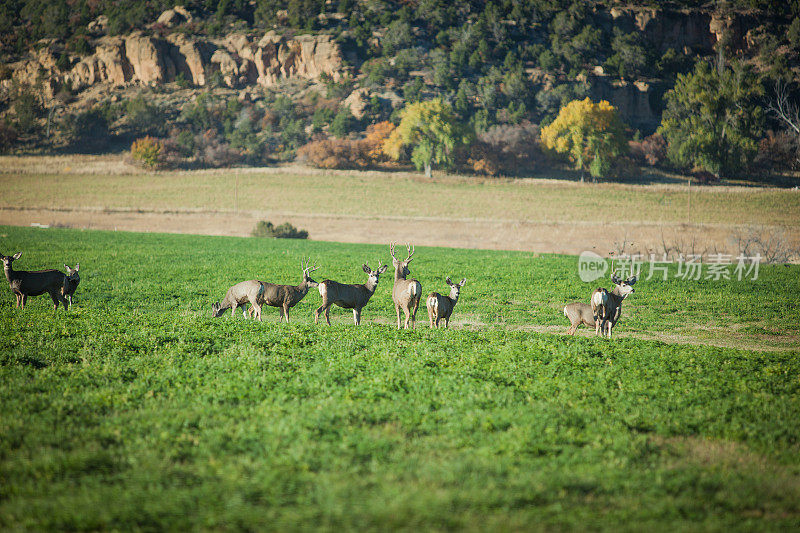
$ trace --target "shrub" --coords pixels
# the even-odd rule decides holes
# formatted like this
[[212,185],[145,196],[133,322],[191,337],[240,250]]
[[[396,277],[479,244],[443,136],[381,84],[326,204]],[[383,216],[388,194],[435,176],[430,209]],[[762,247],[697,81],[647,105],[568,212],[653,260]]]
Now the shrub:
[[275,227],[270,221],[259,221],[256,226],[252,231],[250,236],[262,238],[273,238],[296,239],[307,239],[309,235],[308,231],[299,229],[287,222]]
[[73,144],[85,149],[99,149],[105,146],[109,139],[109,132],[108,121],[102,108],[98,107],[65,117],[63,124],[63,130]]
[[147,169],[156,169],[160,165],[162,153],[162,144],[159,140],[148,136],[133,141],[131,148],[131,155],[134,160],[143,167]]
[[345,137],[349,133],[356,127],[357,121],[348,107],[344,106],[339,109],[339,110],[334,117],[330,125],[330,133],[335,136],[341,138]]
[[762,169],[774,171],[790,170],[795,169],[799,166],[800,160],[800,148],[797,137],[785,131],[778,132],[776,133],[770,130],[765,137],[759,141],[757,154],[755,160],[756,165]]
[[166,121],[164,114],[160,111],[158,107],[149,103],[141,94],[125,103],[125,113],[128,124],[133,134],[138,135],[146,135],[163,134]]
[[524,121],[517,125],[500,125],[494,126],[479,134],[476,142],[471,145],[467,154],[467,166],[474,172],[487,175],[494,176],[500,173],[507,174],[518,174],[521,169],[532,170],[542,156],[539,147],[539,126],[528,121]]
[[14,112],[13,114],[16,130],[23,134],[28,133],[33,133],[38,125],[37,120],[43,111],[36,95],[30,87],[22,86],[13,88],[12,99]]
[[347,169],[367,166],[360,142],[351,140],[330,138],[311,142],[301,147],[297,152],[297,160],[309,163],[319,168],[336,169]]
[[0,152],[4,152],[11,148],[16,141],[18,136],[17,131],[10,125],[4,122],[0,121]]
[[656,166],[666,160],[667,150],[667,144],[662,135],[657,133],[647,137],[640,141],[629,141],[630,155],[633,160],[638,163],[643,165]]
[[383,146],[395,129],[395,125],[388,121],[382,121],[368,127],[366,131],[366,137],[362,142],[362,150],[371,162],[378,162],[386,160],[386,156],[383,150]]

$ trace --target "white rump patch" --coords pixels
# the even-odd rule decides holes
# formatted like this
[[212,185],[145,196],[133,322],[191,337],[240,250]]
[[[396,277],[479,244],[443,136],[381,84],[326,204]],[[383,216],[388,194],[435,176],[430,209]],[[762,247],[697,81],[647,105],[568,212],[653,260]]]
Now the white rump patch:
[[327,289],[327,284],[323,282],[318,285],[318,290],[320,294],[323,299],[326,297]]
[[592,299],[592,303],[595,307],[603,305],[604,306],[607,302],[607,295],[602,292],[598,292],[593,295]]

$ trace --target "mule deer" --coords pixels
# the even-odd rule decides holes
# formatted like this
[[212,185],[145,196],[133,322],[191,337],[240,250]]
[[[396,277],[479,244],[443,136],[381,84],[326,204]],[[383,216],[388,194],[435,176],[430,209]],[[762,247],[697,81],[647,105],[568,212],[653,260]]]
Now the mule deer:
[[570,321],[571,325],[567,332],[569,335],[573,335],[579,325],[584,324],[590,327],[595,327],[596,320],[591,306],[583,302],[568,303],[564,308],[564,316]]
[[340,307],[353,310],[354,320],[355,325],[359,325],[362,311],[374,293],[379,281],[379,276],[387,270],[388,266],[379,264],[377,270],[371,270],[367,263],[362,265],[363,271],[369,275],[366,284],[344,284],[331,280],[326,279],[317,286],[322,299],[322,305],[315,312],[315,324],[318,323],[319,314],[324,311],[326,321],[330,326],[329,312],[331,305],[335,304]]
[[622,302],[629,295],[635,292],[632,286],[637,282],[637,276],[630,277],[623,281],[616,275],[612,275],[612,281],[615,286],[613,290],[609,291],[604,288],[595,289],[592,294],[590,302],[592,310],[592,314],[596,317],[595,322],[595,332],[604,336],[612,337],[612,330],[619,319],[621,315]]
[[440,320],[444,319],[446,329],[449,325],[449,320],[460,294],[460,289],[466,284],[466,278],[464,278],[458,283],[453,283],[448,276],[445,281],[451,288],[450,292],[448,296],[443,296],[437,292],[433,292],[426,298],[426,304],[431,328],[437,327],[438,329]]
[[[302,274],[303,276],[302,282],[297,286],[287,285],[281,285],[262,282],[264,289],[261,299],[260,304],[275,307],[279,307],[281,315],[278,321],[282,321],[285,315],[287,324],[289,321],[289,309],[298,304],[306,295],[310,288],[317,287],[319,284],[309,276],[313,272],[319,268],[315,264],[313,268],[309,266],[307,261],[304,265],[301,261]],[[252,313],[255,308],[251,306],[247,313]]]
[[212,317],[219,317],[223,315],[227,309],[231,309],[230,319],[235,315],[238,306],[245,306],[248,302],[253,307],[256,318],[261,321],[261,302],[264,291],[264,286],[259,280],[250,280],[235,284],[227,290],[225,297],[221,300],[212,304]]
[[397,317],[397,328],[401,329],[401,323],[400,312],[402,308],[405,315],[404,328],[409,329],[409,320],[413,330],[415,323],[415,317],[419,306],[421,294],[421,284],[415,279],[410,280],[406,279],[410,272],[407,265],[413,260],[414,249],[411,245],[407,244],[407,258],[401,261],[396,258],[394,254],[394,242],[390,246],[390,252],[395,270],[395,275],[392,296]]
[[69,309],[69,302],[62,293],[66,280],[66,275],[61,271],[54,269],[35,271],[14,271],[12,263],[21,256],[22,252],[18,252],[12,256],[5,256],[0,254],[4,267],[5,274],[12,292],[16,295],[16,307],[24,309],[28,297],[41,295],[46,292],[50,295],[54,305],[54,309],[58,308],[59,302],[63,303],[65,310]]
[[62,288],[62,295],[68,300],[70,305],[72,305],[72,298],[78,286],[80,279],[78,272],[79,270],[79,263],[77,263],[74,269],[65,264],[64,265],[67,272],[65,278]]

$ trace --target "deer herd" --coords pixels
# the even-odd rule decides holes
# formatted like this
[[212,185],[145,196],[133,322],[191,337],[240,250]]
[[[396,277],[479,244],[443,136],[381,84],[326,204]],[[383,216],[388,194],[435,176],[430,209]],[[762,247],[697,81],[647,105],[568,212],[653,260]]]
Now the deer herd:
[[[279,307],[281,321],[285,318],[289,323],[289,310],[300,302],[312,288],[317,288],[323,303],[314,311],[314,322],[318,323],[320,314],[324,314],[327,325],[331,324],[329,314],[332,305],[353,310],[354,325],[360,325],[362,311],[375,292],[381,275],[389,268],[380,263],[374,271],[367,262],[361,265],[368,278],[364,284],[347,284],[328,279],[318,282],[311,278],[311,274],[319,268],[316,263],[312,266],[308,262],[301,262],[302,280],[299,285],[284,285],[252,280],[237,283],[228,289],[223,299],[212,304],[212,317],[220,317],[230,308],[232,318],[241,306],[244,318],[251,317],[261,321],[263,306]],[[15,271],[12,263],[22,255],[18,252],[12,256],[0,255],[9,286],[16,297],[16,307],[24,308],[28,297],[49,293],[56,309],[61,302],[67,311],[80,281],[78,263],[74,269],[65,264],[66,273],[53,269],[34,271]],[[592,292],[589,304],[577,302],[566,305],[562,311],[571,324],[567,332],[572,336],[579,325],[595,326],[595,335],[611,337],[613,328],[620,318],[623,299],[633,293],[637,277],[633,276],[623,280],[615,275],[611,277],[615,287],[610,291],[601,287]],[[422,293],[422,288],[419,280],[407,278],[410,274],[409,265],[414,257],[414,247],[407,243],[407,256],[402,261],[395,256],[395,244],[391,243],[390,251],[394,273],[392,298],[397,320],[397,328],[413,329]],[[432,291],[425,300],[430,328],[438,328],[443,319],[446,329],[466,279],[454,284],[448,276],[445,280],[450,289],[447,296]]]

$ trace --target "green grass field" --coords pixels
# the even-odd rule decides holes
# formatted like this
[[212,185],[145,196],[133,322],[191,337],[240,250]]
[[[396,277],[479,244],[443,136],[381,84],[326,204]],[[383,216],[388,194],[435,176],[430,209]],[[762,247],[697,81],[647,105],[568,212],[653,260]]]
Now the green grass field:
[[[567,329],[561,310],[565,302],[587,299],[593,285],[579,281],[575,257],[419,247],[411,269],[426,292],[445,289],[444,276],[468,278],[450,330],[429,330],[423,309],[415,331],[396,331],[391,306],[391,276],[385,275],[356,328],[349,311],[333,308],[334,327],[313,324],[312,312],[321,300],[315,291],[292,311],[293,324],[278,324],[278,309],[266,308],[263,322],[210,318],[210,306],[235,282],[253,278],[275,282],[299,282],[299,258],[309,255],[323,266],[313,277],[363,283],[362,261],[389,260],[388,247],[314,242],[0,227],[0,252],[24,251],[17,269],[34,269],[81,262],[81,280],[71,312],[54,311],[47,295],[31,299],[25,311],[16,310],[6,284],[0,299],[0,530],[389,530],[792,530],[800,527],[800,320],[798,266],[762,267],[757,281],[641,281],[624,307],[617,340],[543,333],[530,328]],[[770,351],[751,351],[706,345],[718,335],[764,345]],[[663,343],[645,338],[656,335],[692,337],[694,344]]]

